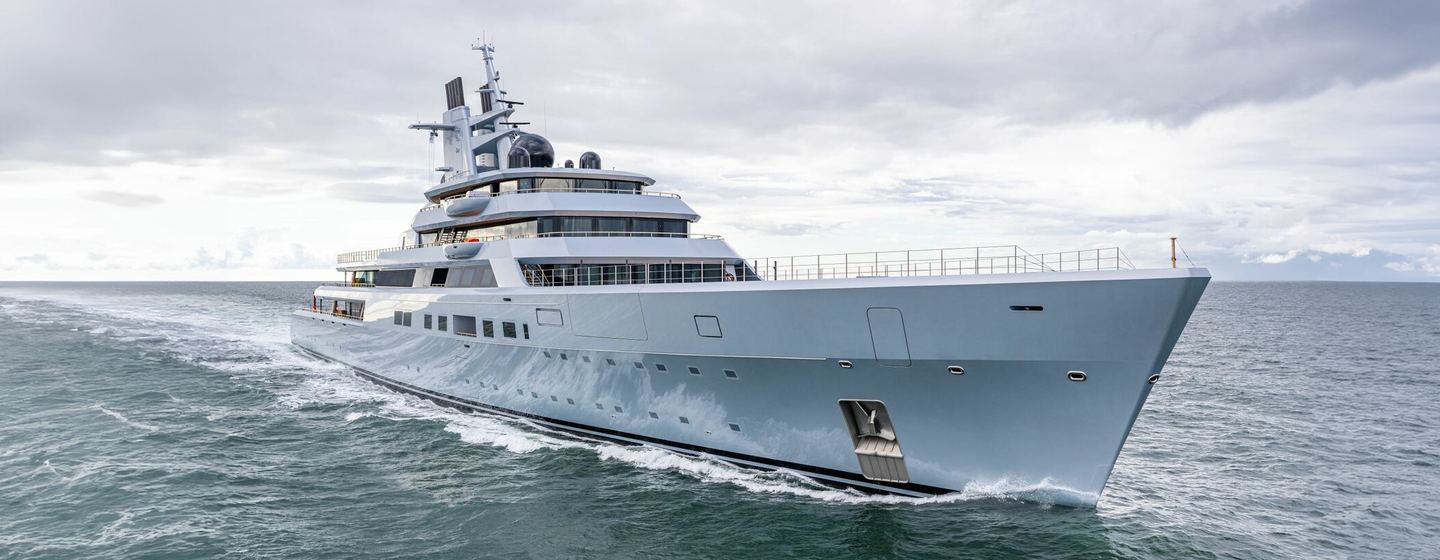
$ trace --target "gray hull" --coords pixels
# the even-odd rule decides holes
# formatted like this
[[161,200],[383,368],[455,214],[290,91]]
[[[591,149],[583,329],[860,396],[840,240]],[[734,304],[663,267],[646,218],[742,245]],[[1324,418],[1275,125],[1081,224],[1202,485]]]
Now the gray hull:
[[[292,319],[292,341],[306,350],[354,367],[371,379],[456,406],[522,416],[565,429],[688,452],[703,452],[743,464],[788,469],[861,488],[916,495],[961,491],[972,486],[1043,490],[1061,504],[1094,505],[1141,407],[1210,278],[1204,269],[1002,275],[515,289],[320,288],[318,295],[365,300],[364,321],[299,310]],[[848,399],[882,402],[903,454],[904,482],[877,480],[862,473],[852,429],[839,403]],[[425,315],[468,316],[495,321],[496,338],[462,336],[423,327]],[[528,328],[530,339],[502,337],[503,320]],[[412,326],[393,325],[394,311],[412,312]]]

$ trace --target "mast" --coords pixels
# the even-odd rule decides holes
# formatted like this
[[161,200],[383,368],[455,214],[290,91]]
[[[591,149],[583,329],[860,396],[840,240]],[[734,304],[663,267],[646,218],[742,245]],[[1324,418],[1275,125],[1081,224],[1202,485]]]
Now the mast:
[[[508,109],[513,107],[513,103],[505,100],[505,92],[499,88],[499,72],[495,69],[494,58],[494,48],[493,44],[478,41],[471,46],[472,50],[481,51],[486,79],[485,85],[476,91],[481,97],[481,114],[486,115],[503,103]],[[507,156],[512,146],[512,141],[509,135],[505,135],[496,142],[495,159],[497,168],[504,169],[510,167]],[[497,121],[496,131],[501,130]]]

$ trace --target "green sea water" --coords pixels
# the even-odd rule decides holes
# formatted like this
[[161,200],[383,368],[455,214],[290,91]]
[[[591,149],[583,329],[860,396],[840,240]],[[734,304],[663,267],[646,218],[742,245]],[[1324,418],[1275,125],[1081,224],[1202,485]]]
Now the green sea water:
[[0,284],[0,558],[1022,558],[1437,558],[1440,546],[1440,284],[1219,283],[1210,287],[1142,414],[1097,508],[1081,510],[1024,501],[992,487],[932,499],[862,496],[782,473],[765,473],[657,450],[586,441],[517,421],[458,413],[369,384],[340,366],[312,359],[288,345],[288,313],[307,302],[312,283]]

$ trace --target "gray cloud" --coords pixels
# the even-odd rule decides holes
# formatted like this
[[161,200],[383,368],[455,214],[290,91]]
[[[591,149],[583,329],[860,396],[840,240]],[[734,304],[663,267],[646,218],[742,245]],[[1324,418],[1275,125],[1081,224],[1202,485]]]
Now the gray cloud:
[[402,184],[367,182],[343,182],[330,185],[327,189],[331,196],[361,202],[404,203],[413,205],[423,200],[423,187],[418,187],[419,183]]
[[86,199],[106,204],[116,206],[134,208],[153,206],[164,203],[164,199],[158,196],[143,194],[109,190],[102,190],[89,193]]
[[[439,111],[439,83],[477,63],[458,47],[479,29],[497,30],[509,86],[514,94],[540,102],[558,129],[588,140],[618,145],[715,147],[745,136],[771,134],[853,118],[888,124],[875,129],[888,145],[927,135],[925,123],[963,110],[1021,123],[1132,117],[1179,124],[1220,108],[1304,97],[1335,86],[1393,78],[1440,62],[1440,3],[1413,1],[1375,5],[1324,1],[1211,4],[1072,5],[1047,3],[909,4],[838,9],[805,3],[665,4],[663,9],[622,10],[584,3],[539,6],[529,2],[494,2],[482,12],[461,1],[445,6],[372,5],[357,11],[344,4],[263,2],[256,4],[30,2],[0,25],[0,78],[10,85],[0,96],[0,128],[27,132],[0,136],[0,158],[96,164],[101,150],[122,150],[152,161],[210,157],[261,145],[360,159],[417,139],[396,130],[414,115],[427,120]],[[424,27],[428,40],[415,41],[411,30]],[[797,37],[796,29],[828,29]]]
[[[808,242],[842,231],[885,235],[866,242],[924,234],[937,241],[1018,237],[1062,244],[1074,237],[1142,242],[1177,232],[1206,236],[1202,249],[1223,262],[1312,273],[1297,263],[1261,264],[1267,255],[1352,255],[1360,249],[1378,249],[1341,266],[1383,268],[1393,274],[1440,274],[1432,246],[1440,234],[1439,166],[1433,147],[1440,138],[1440,82],[1432,78],[1440,56],[1440,3],[1405,0],[1386,3],[1286,0],[1088,4],[1017,2],[850,4],[763,1],[635,3],[446,2],[426,5],[262,2],[231,4],[151,1],[116,4],[55,0],[15,2],[0,23],[0,136],[0,172],[66,173],[98,202],[125,207],[198,204],[204,194],[280,206],[302,198],[323,200],[369,221],[387,216],[387,203],[417,204],[433,176],[424,135],[403,128],[414,120],[434,120],[442,108],[441,84],[459,74],[474,88],[480,61],[463,47],[482,30],[496,40],[506,89],[526,104],[521,116],[556,142],[562,160],[594,148],[613,166],[649,173],[731,231]],[[253,234],[188,243],[172,260],[210,268],[318,266],[324,260]],[[1177,142],[1173,154],[1136,154],[1102,160],[1121,174],[1053,159],[1138,132],[1136,128],[1222,140]],[[1159,184],[1144,158],[1170,156],[1161,179],[1195,177],[1189,184]],[[368,221],[344,232],[348,241],[392,226]],[[174,189],[205,183],[204,192],[163,190],[138,195],[157,180]],[[1078,171],[1068,177],[1024,172],[1063,164]],[[1369,107],[1346,106],[1345,95],[1364,90]],[[1108,131],[1110,137],[1065,136],[1087,127]],[[410,216],[396,211],[396,229]]]

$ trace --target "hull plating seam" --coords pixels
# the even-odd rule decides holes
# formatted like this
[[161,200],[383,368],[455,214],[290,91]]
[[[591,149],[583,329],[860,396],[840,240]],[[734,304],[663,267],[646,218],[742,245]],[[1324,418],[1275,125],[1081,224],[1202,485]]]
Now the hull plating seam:
[[577,432],[583,435],[616,438],[623,443],[647,443],[666,448],[710,455],[721,459],[740,462],[746,466],[789,470],[804,474],[824,477],[818,481],[851,482],[861,486],[844,485],[862,491],[877,491],[907,495],[936,495],[958,492],[950,489],[913,483],[883,483],[866,479],[859,474],[683,443],[533,414],[439,393],[389,378],[298,345],[295,346],[308,354],[352,368],[362,378],[395,391],[414,395],[444,406],[468,412],[489,412],[538,421],[571,432]]

